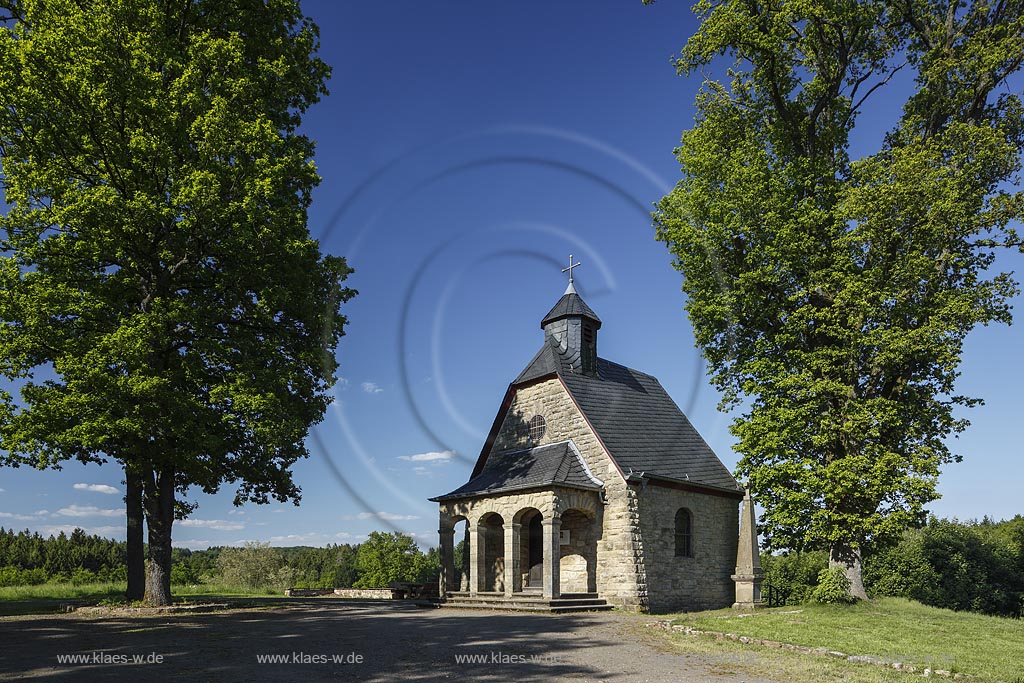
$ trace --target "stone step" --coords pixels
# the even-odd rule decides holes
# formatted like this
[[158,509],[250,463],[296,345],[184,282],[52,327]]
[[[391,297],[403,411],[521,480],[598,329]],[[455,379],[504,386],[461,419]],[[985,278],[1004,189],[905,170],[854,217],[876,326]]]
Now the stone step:
[[449,607],[483,609],[497,609],[527,611],[559,613],[579,611],[593,611],[614,609],[603,599],[599,598],[596,593],[586,593],[566,594],[554,599],[546,599],[542,596],[520,593],[511,598],[507,598],[501,593],[479,593],[475,595],[460,592],[450,593],[444,601],[443,606]]
[[[475,600],[492,601],[506,601],[505,594],[498,592],[481,592],[474,595],[468,592],[456,592],[448,592],[449,599],[456,599],[471,598]],[[600,599],[598,593],[594,592],[588,593],[563,593],[556,599],[573,600],[577,600]],[[519,600],[540,601],[547,601],[540,592],[524,592],[515,592],[513,599]]]

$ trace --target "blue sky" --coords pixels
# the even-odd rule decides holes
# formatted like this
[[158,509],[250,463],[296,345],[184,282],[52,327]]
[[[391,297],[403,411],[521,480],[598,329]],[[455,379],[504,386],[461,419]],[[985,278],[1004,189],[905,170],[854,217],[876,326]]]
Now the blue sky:
[[[728,416],[718,413],[684,310],[679,277],[664,246],[653,239],[650,205],[671,188],[679,173],[671,151],[692,121],[698,78],[678,78],[669,62],[696,26],[687,2],[489,3],[339,3],[326,1],[303,4],[321,28],[323,58],[334,67],[330,96],[307,113],[303,130],[318,142],[316,161],[324,180],[314,196],[310,227],[328,252],[347,256],[356,272],[349,283],[361,292],[346,308],[351,323],[339,347],[340,375],[335,404],[310,438],[311,457],[293,469],[303,493],[301,505],[231,506],[232,491],[194,497],[201,504],[190,520],[175,524],[175,545],[197,548],[258,539],[280,545],[357,542],[373,529],[399,528],[426,545],[436,542],[436,507],[426,500],[464,483],[509,382],[525,366],[543,341],[539,321],[566,288],[562,269],[571,252],[584,265],[576,271],[578,289],[602,320],[600,355],[657,376],[729,468],[736,464]],[[979,328],[968,340],[959,390],[988,401],[969,413],[974,426],[953,445],[965,462],[946,467],[932,511],[942,516],[1003,518],[1022,512],[1017,492],[1024,475],[1016,431],[1024,373],[1017,359],[1024,342],[1021,326]],[[123,539],[122,473],[114,466],[67,465],[60,471],[0,470],[0,526],[51,532],[80,526],[91,532]],[[853,150],[871,151],[894,119],[906,89],[898,84],[864,113]],[[1023,258],[1008,254],[999,261],[1004,269],[1021,269]]]

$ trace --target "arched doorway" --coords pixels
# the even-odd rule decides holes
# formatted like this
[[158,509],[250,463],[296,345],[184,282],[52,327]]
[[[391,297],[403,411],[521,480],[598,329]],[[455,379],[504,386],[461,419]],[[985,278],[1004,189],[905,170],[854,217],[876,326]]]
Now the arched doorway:
[[528,592],[541,592],[543,585],[543,516],[540,511],[534,508],[527,508],[516,514],[520,527],[519,560],[519,568],[521,580],[521,590]]
[[479,570],[483,580],[479,589],[488,592],[503,592],[505,588],[505,582],[504,521],[500,515],[492,512],[482,516],[477,527],[480,540],[479,557],[480,566]]
[[559,551],[559,563],[560,587],[562,594],[596,593],[597,539],[596,525],[592,513],[575,508],[564,511],[561,516]]
[[455,519],[453,538],[453,563],[454,569],[451,590],[460,591],[469,591],[471,570],[470,563],[470,545],[468,520],[464,517],[459,517]]

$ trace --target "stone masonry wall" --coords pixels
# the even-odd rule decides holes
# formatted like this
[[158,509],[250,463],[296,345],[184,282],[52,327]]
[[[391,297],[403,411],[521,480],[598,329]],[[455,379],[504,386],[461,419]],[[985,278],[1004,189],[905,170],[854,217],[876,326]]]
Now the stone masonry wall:
[[[727,607],[733,603],[734,584],[730,577],[735,567],[739,521],[739,499],[668,488],[648,483],[639,493],[640,523],[643,540],[649,607],[651,612],[662,612],[709,609]],[[692,516],[692,557],[676,557],[675,552],[675,514],[681,508],[687,508]]]
[[[608,502],[597,515],[596,546],[597,560],[596,591],[610,603],[628,609],[639,609],[643,607],[642,585],[638,585],[637,559],[634,554],[638,533],[636,515],[631,516],[626,483],[585,419],[559,380],[555,378],[518,389],[491,452],[500,452],[572,439],[592,473],[604,482]],[[526,424],[537,413],[545,417],[547,427],[544,436],[535,442],[530,441]]]

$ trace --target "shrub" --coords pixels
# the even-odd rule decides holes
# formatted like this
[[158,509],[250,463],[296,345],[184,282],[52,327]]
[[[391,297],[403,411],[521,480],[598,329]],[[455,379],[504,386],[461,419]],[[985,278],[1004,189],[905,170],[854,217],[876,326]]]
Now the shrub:
[[0,587],[8,587],[24,585],[22,577],[22,572],[19,568],[12,566],[4,566],[0,568]]
[[818,577],[817,584],[811,595],[811,601],[822,604],[852,604],[857,602],[857,598],[850,594],[850,582],[842,567],[834,566],[822,570]]
[[828,564],[827,555],[823,552],[807,552],[784,555],[765,555],[762,559],[762,564],[765,571],[765,582],[787,596],[785,605],[799,605],[809,601],[812,593],[818,584],[818,577]]
[[872,594],[906,597],[932,606],[1007,616],[1019,616],[1024,606],[1024,576],[1018,568],[1024,555],[1021,542],[1024,520],[1019,518],[996,524],[988,521],[967,523],[931,518],[925,527],[906,531],[897,545],[871,556],[865,564],[865,582]]
[[88,584],[96,582],[96,574],[90,570],[80,567],[73,570],[70,577],[70,582],[75,586]]
[[47,582],[48,578],[44,569],[40,568],[33,568],[35,569],[22,570],[21,575],[22,585],[41,585]]
[[194,571],[188,563],[179,561],[172,564],[171,579],[172,585],[191,585],[200,583]]

